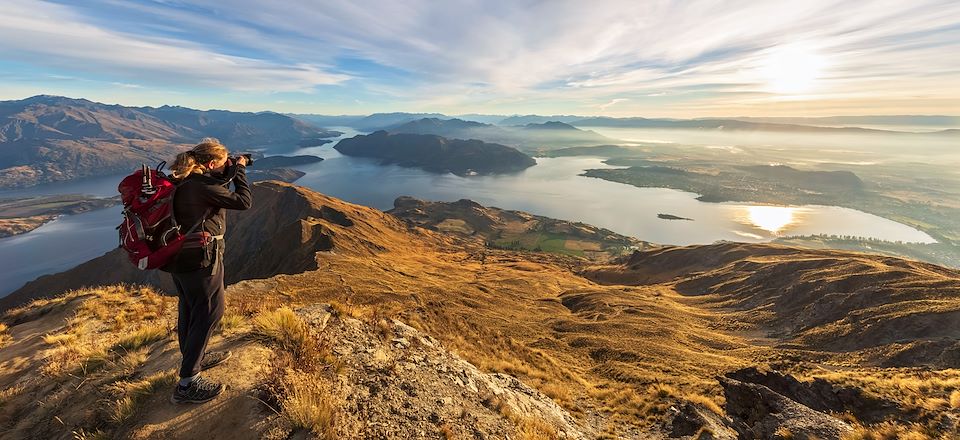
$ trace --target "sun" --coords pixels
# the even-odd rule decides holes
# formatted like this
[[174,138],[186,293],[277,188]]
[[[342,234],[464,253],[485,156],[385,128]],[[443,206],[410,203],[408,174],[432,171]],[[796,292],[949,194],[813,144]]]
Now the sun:
[[794,216],[796,209],[789,207],[767,206],[751,206],[747,208],[748,219],[753,225],[774,234],[778,234],[787,226],[795,222]]
[[774,93],[790,95],[808,93],[814,89],[825,65],[825,59],[808,46],[797,44],[791,44],[776,47],[770,50],[762,62],[760,71],[767,83],[767,88]]

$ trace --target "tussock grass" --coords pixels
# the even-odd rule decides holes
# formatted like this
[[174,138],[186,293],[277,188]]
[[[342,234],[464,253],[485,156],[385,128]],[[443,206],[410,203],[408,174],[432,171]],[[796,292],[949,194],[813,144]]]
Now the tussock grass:
[[24,391],[24,385],[14,385],[0,391],[0,409],[10,400]]
[[110,436],[106,433],[101,430],[87,431],[81,428],[82,429],[76,430],[71,432],[74,440],[109,440]]
[[309,343],[309,331],[306,323],[289,308],[282,307],[273,311],[266,311],[254,316],[252,322],[254,335],[278,345],[282,348],[293,352],[301,350]]
[[68,346],[74,343],[76,343],[79,338],[78,334],[71,332],[66,333],[58,334],[48,334],[44,335],[42,339],[46,344],[51,345],[61,345]]
[[145,363],[148,357],[148,350],[145,348],[138,349],[129,351],[121,357],[118,363],[123,369],[129,370],[133,370]]
[[538,389],[566,409],[570,410],[575,407],[574,398],[569,386],[558,383],[548,383],[541,386]]
[[361,319],[366,316],[368,316],[372,313],[372,309],[366,306],[333,300],[328,302],[334,312],[341,316],[350,317],[356,319]]
[[702,406],[717,415],[723,416],[725,413],[719,404],[713,399],[709,397],[697,394],[688,394],[683,396],[684,399],[693,403],[698,404]]
[[51,375],[57,375],[79,371],[85,375],[89,373],[100,369],[107,361],[108,355],[104,349],[98,345],[92,344],[83,344],[75,342],[69,345],[60,345],[50,350],[46,351],[45,363],[41,368],[41,373]]
[[108,408],[108,419],[114,423],[121,423],[134,415],[138,410],[141,403],[149,396],[164,387],[173,386],[176,376],[172,369],[155,373],[139,381],[133,382],[129,382],[123,381],[115,383],[108,388],[125,394],[122,398],[111,402]]
[[518,424],[516,428],[516,434],[518,439],[523,440],[555,440],[559,438],[555,428],[542,420],[533,418],[523,418]]
[[841,436],[841,440],[933,440],[942,438],[945,439],[952,437],[940,436],[945,433],[933,432],[918,425],[914,424],[905,426],[896,424],[891,422],[886,422],[868,427],[862,426],[855,426],[854,430]]
[[778,436],[777,438],[784,440],[792,440],[796,437],[789,428],[781,427],[774,432],[774,436]]
[[339,363],[330,350],[330,344],[323,340],[321,336],[314,334],[303,320],[290,309],[286,307],[282,307],[275,310],[262,312],[255,316],[252,321],[253,326],[252,336],[266,342],[275,344],[290,354],[296,362],[299,369],[303,371],[313,371],[330,366],[334,366],[339,370]]
[[164,325],[147,325],[129,334],[122,336],[118,341],[116,346],[128,351],[137,349],[165,339],[170,335],[170,329]]
[[0,349],[7,345],[13,342],[13,337],[9,334],[9,330],[7,325],[3,323],[0,323]]
[[226,313],[222,318],[219,323],[220,327],[223,332],[230,332],[238,329],[242,327],[246,321],[244,316],[239,314],[233,313]]
[[289,420],[296,428],[308,430],[321,438],[331,440],[336,438],[336,424],[338,416],[338,409],[335,403],[335,399],[318,380],[305,374],[290,372],[284,380],[284,396],[281,402],[281,414]]
[[[941,413],[950,409],[960,407],[960,370],[956,369],[918,371],[911,369],[856,369],[814,374],[810,377],[818,377],[840,385],[854,386],[863,389],[866,396],[895,402],[902,408],[902,412],[912,416],[907,421],[922,422],[939,418]],[[917,429],[915,425],[904,424],[898,425],[879,425],[864,432],[875,436],[866,438],[887,438],[877,436],[896,429],[902,429],[897,433],[902,437]]]

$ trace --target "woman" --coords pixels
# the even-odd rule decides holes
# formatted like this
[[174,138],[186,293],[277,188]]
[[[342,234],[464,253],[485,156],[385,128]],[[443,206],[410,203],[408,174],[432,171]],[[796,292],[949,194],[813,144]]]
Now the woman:
[[[179,375],[180,380],[170,400],[175,403],[203,403],[223,392],[223,384],[200,378],[200,371],[221,363],[230,356],[229,352],[205,352],[207,344],[224,311],[224,275],[223,258],[226,209],[245,210],[251,206],[252,196],[245,174],[246,158],[240,157],[231,165],[227,148],[214,138],[205,138],[191,150],[178,154],[171,168],[174,180],[178,182],[173,203],[175,220],[185,228],[198,225],[186,239],[183,249],[165,269],[172,274],[178,293],[178,338],[182,359]],[[233,193],[226,188],[229,182],[223,175],[230,165],[236,166]]]

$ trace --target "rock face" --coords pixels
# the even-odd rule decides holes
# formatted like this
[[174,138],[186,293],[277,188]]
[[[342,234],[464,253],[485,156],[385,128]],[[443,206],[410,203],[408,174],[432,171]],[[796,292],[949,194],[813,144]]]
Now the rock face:
[[442,173],[448,172],[459,175],[482,174],[496,174],[518,172],[536,164],[535,160],[513,148],[503,145],[474,140],[449,139],[434,135],[402,134],[390,134],[385,131],[378,131],[368,135],[359,135],[352,138],[341,140],[334,148],[344,155],[374,158],[379,159],[382,163],[421,168],[431,172]]
[[379,329],[357,320],[333,314],[327,305],[312,305],[296,311],[308,324],[333,344],[331,348],[340,363],[340,373],[332,386],[332,394],[345,398],[340,424],[341,438],[431,438],[445,428],[454,438],[512,438],[519,423],[544,422],[555,439],[593,439],[592,432],[584,430],[572,416],[547,396],[509,375],[483,373],[471,364],[443,348],[438,341],[395,319]]
[[806,439],[839,440],[842,434],[853,430],[851,426],[836,418],[814,410],[773,391],[762,385],[749,383],[723,377],[719,379],[724,391],[726,402],[725,411],[733,421],[732,425],[741,440],[782,439]]
[[838,386],[820,378],[816,378],[810,382],[801,382],[792,376],[771,370],[763,372],[754,367],[750,367],[726,374],[727,378],[763,386],[781,395],[817,411],[838,413],[849,412],[856,416],[858,420],[871,423],[879,422],[891,415],[896,413],[898,409],[894,403],[874,398],[864,394],[860,388]]
[[718,440],[737,440],[737,433],[728,427],[730,423],[729,419],[718,415],[700,405],[691,402],[687,402],[679,408],[670,424],[669,438],[693,438],[699,440],[713,439]]

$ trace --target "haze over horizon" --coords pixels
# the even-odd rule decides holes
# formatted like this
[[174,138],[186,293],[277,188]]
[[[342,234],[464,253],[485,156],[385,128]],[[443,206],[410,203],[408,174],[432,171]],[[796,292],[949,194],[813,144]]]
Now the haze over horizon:
[[68,2],[11,0],[0,23],[0,99],[19,99],[38,94],[63,95],[125,105],[181,105],[193,108],[328,114],[364,114],[395,111],[417,112],[671,117],[794,116],[960,114],[960,59],[947,55],[960,50],[960,3],[945,1],[851,3],[823,0],[804,2],[657,2],[639,5],[614,1],[588,7],[576,2],[515,3],[509,2],[455,2],[446,4],[370,2],[335,4],[308,2],[286,5],[252,1],[93,1],[75,5]]

